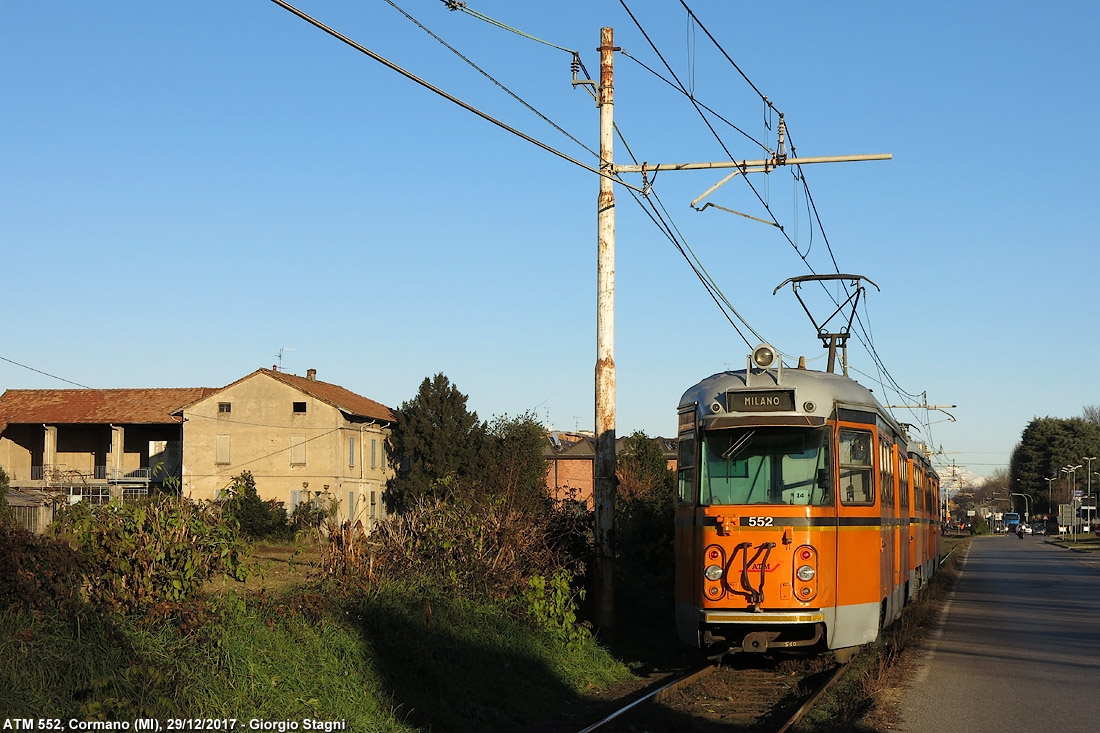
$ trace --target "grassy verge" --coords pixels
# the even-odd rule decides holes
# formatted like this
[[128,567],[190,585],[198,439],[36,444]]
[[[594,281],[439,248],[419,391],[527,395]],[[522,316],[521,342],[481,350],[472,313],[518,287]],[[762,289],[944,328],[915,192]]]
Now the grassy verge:
[[1060,535],[1052,535],[1046,537],[1046,542],[1050,544],[1069,549],[1085,552],[1095,552],[1100,551],[1100,539],[1093,533],[1078,533],[1075,538],[1074,534]]
[[896,672],[907,656],[932,629],[944,602],[957,578],[961,559],[970,541],[969,537],[944,537],[941,543],[941,557],[945,559],[938,573],[932,578],[919,598],[910,604],[900,619],[886,629],[875,644],[870,645],[854,658],[848,670],[797,727],[798,731],[821,733],[836,731],[875,731],[890,728],[889,713],[882,705],[887,692],[895,683]]
[[629,677],[629,672],[591,640],[567,646],[518,622],[503,608],[394,584],[365,591],[315,584],[275,598],[261,592],[245,599],[230,593],[140,617],[109,614],[84,606],[35,612],[9,609],[0,613],[0,716],[100,720],[183,717],[346,722],[349,731],[469,730],[513,730],[550,716],[562,705],[579,698],[582,691]]

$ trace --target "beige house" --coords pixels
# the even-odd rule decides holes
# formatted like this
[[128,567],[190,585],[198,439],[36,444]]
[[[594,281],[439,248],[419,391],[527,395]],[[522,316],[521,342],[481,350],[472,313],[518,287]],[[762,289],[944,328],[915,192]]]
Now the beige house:
[[8,476],[12,489],[8,499],[21,523],[38,532],[50,522],[55,506],[80,501],[103,503],[141,497],[171,477],[179,477],[181,454],[181,421],[172,415],[179,407],[217,390],[207,388],[151,389],[52,389],[6,390],[0,397],[0,466]]
[[172,413],[185,404],[217,391],[209,388],[176,388],[172,389],[54,389],[6,390],[0,397],[0,467],[4,468],[14,488],[33,490],[45,489],[96,502],[146,493],[150,484],[160,484],[167,476],[179,475],[181,423]]
[[251,471],[261,498],[282,501],[290,513],[305,500],[336,506],[339,519],[361,521],[366,529],[385,514],[382,493],[391,474],[384,446],[396,417],[388,407],[338,386],[317,380],[313,369],[304,377],[262,368],[222,389],[192,401],[174,413],[183,423],[182,493],[196,499],[215,499],[242,471]]

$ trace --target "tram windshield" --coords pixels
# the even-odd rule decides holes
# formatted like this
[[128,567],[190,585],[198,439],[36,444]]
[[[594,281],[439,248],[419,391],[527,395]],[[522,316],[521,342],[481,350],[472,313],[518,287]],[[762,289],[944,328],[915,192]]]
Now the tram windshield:
[[700,502],[705,505],[770,504],[829,506],[834,502],[830,479],[829,428],[752,427],[727,430],[713,430],[704,433],[703,440]]

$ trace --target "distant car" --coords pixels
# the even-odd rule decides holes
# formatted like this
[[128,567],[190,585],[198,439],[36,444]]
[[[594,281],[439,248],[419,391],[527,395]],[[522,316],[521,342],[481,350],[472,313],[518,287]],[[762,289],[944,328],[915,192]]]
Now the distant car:
[[1033,534],[1033,527],[1029,524],[1024,523],[1020,523],[1019,525],[1020,531],[1024,534],[1029,535]]
[[1031,532],[1036,535],[1046,535],[1046,530],[1047,530],[1045,522],[1035,522],[1030,525]]

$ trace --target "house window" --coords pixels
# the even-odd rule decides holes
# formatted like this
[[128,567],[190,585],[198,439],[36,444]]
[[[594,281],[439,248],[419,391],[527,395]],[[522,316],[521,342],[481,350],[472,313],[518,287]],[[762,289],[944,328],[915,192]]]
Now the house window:
[[306,406],[306,402],[293,402],[293,413],[306,413],[307,409]]
[[218,402],[218,414],[226,414],[231,413],[231,403],[227,402]]
[[374,518],[377,516],[376,511],[376,492],[371,490],[370,495],[370,517]]
[[372,469],[377,467],[377,440],[372,438],[371,445],[371,467]]
[[349,437],[348,449],[348,466],[354,468],[355,464],[356,440],[354,436]]
[[302,435],[290,435],[290,464],[293,466],[306,464],[306,438]]
[[215,457],[215,463],[218,465],[226,465],[230,464],[230,435],[224,434],[216,436]]

